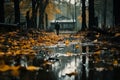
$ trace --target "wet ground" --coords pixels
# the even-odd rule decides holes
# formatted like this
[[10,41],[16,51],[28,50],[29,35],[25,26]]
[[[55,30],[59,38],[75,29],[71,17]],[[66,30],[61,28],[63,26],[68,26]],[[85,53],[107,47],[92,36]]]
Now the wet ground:
[[[19,69],[18,71],[19,75],[15,76],[11,75],[11,71],[0,72],[0,80],[119,80],[120,78],[119,73],[120,75],[120,69],[119,62],[116,62],[116,63],[113,61],[117,59],[119,61],[119,57],[120,56],[116,57],[118,55],[112,55],[112,51],[111,53],[108,49],[105,49],[100,51],[104,54],[102,55],[94,54],[93,50],[90,49],[94,49],[96,47],[96,44],[94,44],[90,42],[88,43],[89,42],[82,43],[78,41],[79,42],[69,42],[71,43],[60,42],[56,45],[52,46],[45,46],[44,49],[46,49],[50,51],[52,53],[49,58],[47,57],[44,58],[50,62],[50,63],[46,65],[41,67],[40,63],[39,65],[39,59],[33,59],[33,63],[35,64],[31,64],[40,67],[40,69],[39,70],[31,71],[27,70],[23,68]],[[40,58],[38,54],[36,58]],[[16,71],[15,74],[17,73]],[[97,45],[98,46],[98,43]]]

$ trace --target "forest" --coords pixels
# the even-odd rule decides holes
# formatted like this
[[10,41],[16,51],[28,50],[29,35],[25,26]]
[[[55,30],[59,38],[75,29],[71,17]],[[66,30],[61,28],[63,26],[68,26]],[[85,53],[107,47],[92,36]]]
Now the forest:
[[[120,42],[119,44],[120,38],[120,9],[119,0],[0,0],[0,80],[119,80],[120,68]],[[56,30],[56,23],[59,27]]]

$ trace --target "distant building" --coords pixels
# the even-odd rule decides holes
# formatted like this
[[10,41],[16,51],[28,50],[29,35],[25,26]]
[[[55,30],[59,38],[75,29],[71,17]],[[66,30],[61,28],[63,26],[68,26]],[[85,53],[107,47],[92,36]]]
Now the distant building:
[[[57,14],[53,15],[55,16],[54,20],[50,21],[49,20],[50,24],[49,27],[50,25],[53,29],[54,27],[55,22],[57,22],[57,20],[60,24],[61,28],[59,29],[64,30],[74,30],[79,29],[77,28],[81,26],[79,21],[78,20],[78,16],[79,16],[81,12],[80,11],[80,5],[77,5],[76,7],[76,11],[75,8],[75,4],[72,4],[66,1],[63,1],[59,3],[59,2],[60,1],[56,0],[57,1],[56,4],[59,9],[60,9],[61,13],[62,14]],[[76,16],[75,14],[76,12]]]
[[61,17],[57,17],[54,21],[53,19],[50,23],[51,25],[51,27],[53,30],[57,21],[60,25],[60,30],[68,30],[73,31],[75,29],[75,25],[74,27],[76,21],[74,20],[76,19],[72,19],[64,16],[59,16]]

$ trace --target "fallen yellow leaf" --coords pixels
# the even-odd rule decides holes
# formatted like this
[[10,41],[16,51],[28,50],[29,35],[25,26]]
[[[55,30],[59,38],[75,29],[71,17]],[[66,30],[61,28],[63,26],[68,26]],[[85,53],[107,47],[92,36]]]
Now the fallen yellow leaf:
[[39,70],[40,68],[41,67],[29,66],[25,68],[30,71]]

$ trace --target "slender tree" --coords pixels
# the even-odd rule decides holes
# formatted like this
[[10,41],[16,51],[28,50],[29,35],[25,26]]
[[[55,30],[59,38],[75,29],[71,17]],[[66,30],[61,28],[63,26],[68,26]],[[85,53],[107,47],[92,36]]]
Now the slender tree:
[[46,23],[45,24],[47,28],[48,25],[48,15],[49,14],[45,13],[45,19]]
[[5,22],[4,11],[4,0],[0,0],[0,23],[4,23]]
[[86,23],[86,8],[85,4],[86,0],[82,0],[82,26],[81,30],[85,30],[87,28]]
[[38,7],[37,0],[32,0],[32,26],[35,28],[37,28],[37,11]]
[[14,0],[14,6],[15,18],[15,22],[16,24],[20,23],[20,7],[19,6],[20,0]]
[[35,10],[36,0],[32,0],[32,26],[36,27],[36,14]]
[[104,10],[103,14],[104,12],[103,19],[103,28],[106,28],[106,19],[107,7],[107,0],[104,0]]
[[44,18],[45,10],[49,2],[49,0],[43,0],[39,1],[39,23],[40,29],[43,29],[44,25]]
[[91,29],[94,25],[95,27],[95,22],[94,9],[94,0],[89,0],[89,29]]

